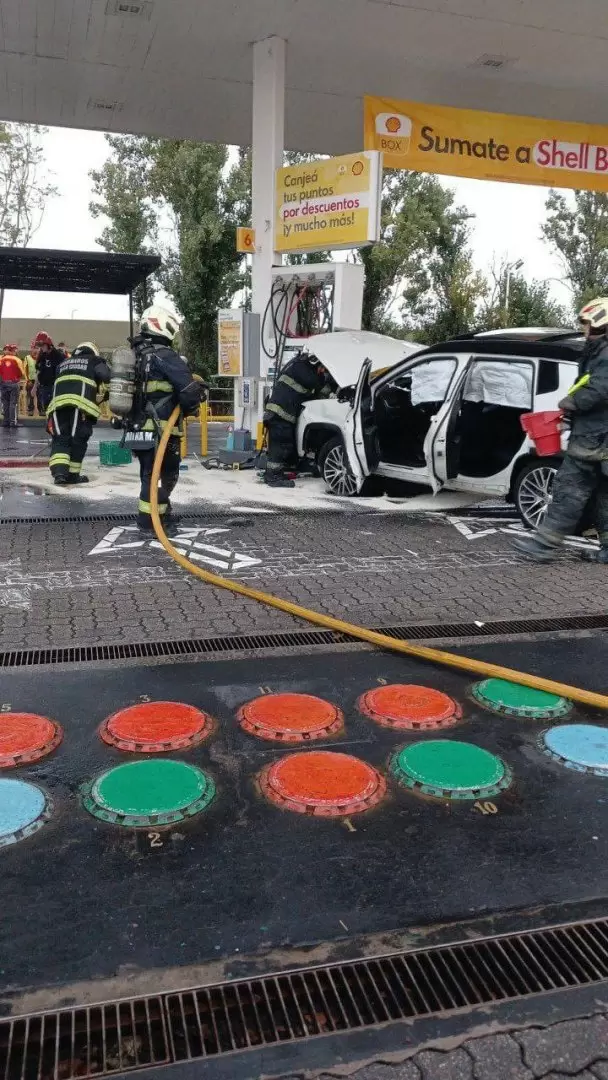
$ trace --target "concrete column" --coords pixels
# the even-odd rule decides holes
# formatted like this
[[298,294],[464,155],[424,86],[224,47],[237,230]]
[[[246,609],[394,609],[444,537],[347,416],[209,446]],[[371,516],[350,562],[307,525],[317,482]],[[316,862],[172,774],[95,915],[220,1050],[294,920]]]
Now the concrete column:
[[[282,38],[270,37],[253,44],[252,203],[252,223],[256,236],[256,248],[252,258],[252,311],[262,318],[270,297],[271,287],[271,268],[282,260],[274,251],[273,224],[274,220],[275,170],[283,165],[284,133],[286,44]],[[234,395],[235,427],[244,426],[256,438],[257,426],[263,414],[263,396],[261,384],[258,388],[257,409],[251,405],[243,409],[238,406],[240,380],[235,380]],[[262,350],[260,360],[262,379],[266,376],[270,362]]]

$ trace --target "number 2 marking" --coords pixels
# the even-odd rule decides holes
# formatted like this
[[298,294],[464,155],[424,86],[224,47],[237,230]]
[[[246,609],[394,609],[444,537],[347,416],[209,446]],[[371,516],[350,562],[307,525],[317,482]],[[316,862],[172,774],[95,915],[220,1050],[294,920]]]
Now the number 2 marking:
[[159,848],[163,846],[163,841],[159,832],[148,832],[148,838],[150,842],[150,848]]

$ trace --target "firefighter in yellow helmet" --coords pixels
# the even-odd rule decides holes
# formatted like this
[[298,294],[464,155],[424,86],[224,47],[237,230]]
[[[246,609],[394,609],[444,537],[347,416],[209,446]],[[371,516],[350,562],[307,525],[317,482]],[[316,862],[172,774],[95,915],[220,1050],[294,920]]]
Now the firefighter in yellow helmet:
[[50,462],[50,469],[56,485],[63,486],[88,482],[88,477],[81,475],[81,467],[92,431],[100,413],[100,405],[111,376],[110,370],[95,344],[91,342],[84,342],[77,347],[71,356],[64,359],[57,365],[56,377],[53,386],[53,395],[47,410],[47,429],[52,438]]
[[554,482],[551,502],[544,520],[532,535],[516,539],[514,545],[523,554],[537,561],[546,562],[553,558],[566,536],[575,532],[590,499],[595,498],[595,521],[601,545],[599,551],[593,555],[595,562],[608,563],[608,297],[599,297],[581,308],[579,318],[586,340],[581,359],[577,380],[559,406],[572,427],[567,453]]

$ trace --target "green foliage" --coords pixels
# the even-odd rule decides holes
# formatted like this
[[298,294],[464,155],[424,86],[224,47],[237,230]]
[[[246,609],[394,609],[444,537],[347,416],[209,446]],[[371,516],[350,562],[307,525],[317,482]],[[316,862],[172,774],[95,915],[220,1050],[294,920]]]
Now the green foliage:
[[0,123],[0,246],[26,246],[39,228],[48,199],[56,194],[56,189],[49,181],[49,176],[44,170],[44,152],[40,140],[47,129],[34,125],[11,123]]
[[542,228],[542,235],[561,259],[564,269],[564,276],[572,291],[574,304],[576,311],[591,298],[608,293],[608,195],[597,192],[579,191],[567,196],[560,192],[551,191],[546,201],[547,219]]
[[[468,226],[471,216],[463,207],[455,206],[453,194],[434,176],[409,172],[389,172],[384,175],[380,243],[360,252],[366,275],[363,317],[363,328],[380,332],[412,336],[429,343],[469,328],[474,317],[476,303],[484,288],[482,278],[473,271],[468,246]],[[401,327],[395,315],[395,304],[401,298],[400,312],[403,321]]]
[[[108,250],[144,251],[158,248],[164,260],[157,280],[183,316],[182,345],[195,367],[208,375],[216,370],[216,336],[217,308],[228,305],[243,283],[242,258],[235,250],[235,228],[250,219],[250,162],[248,152],[242,151],[235,165],[229,166],[226,146],[181,140],[163,140],[136,136],[122,137],[106,136],[113,154],[100,171],[92,174],[96,199],[90,207],[95,216],[105,215],[109,220],[98,241]],[[151,298],[140,295],[137,299],[139,312]]]
[[507,264],[503,262],[498,270],[492,270],[492,285],[480,310],[476,328],[485,330],[496,329],[507,326],[516,327],[532,326],[562,328],[568,327],[571,321],[566,310],[550,296],[550,287],[548,282],[535,279],[529,282],[519,273],[512,273],[510,277],[507,308]]

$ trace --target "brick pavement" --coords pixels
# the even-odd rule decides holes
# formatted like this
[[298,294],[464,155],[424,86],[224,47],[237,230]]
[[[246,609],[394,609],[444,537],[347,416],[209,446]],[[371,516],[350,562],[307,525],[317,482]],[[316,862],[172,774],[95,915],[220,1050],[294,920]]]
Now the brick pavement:
[[[199,565],[223,573],[211,546],[230,553],[233,566],[227,575],[308,607],[365,625],[465,621],[602,612],[606,569],[583,563],[571,549],[554,566],[538,566],[519,560],[503,530],[469,541],[444,517],[363,516],[349,513],[260,516],[244,519],[215,516],[186,524],[227,531],[197,536]],[[200,637],[295,628],[302,624],[288,615],[197,582],[174,565],[158,546],[141,543],[139,535],[124,528],[111,550],[91,554],[116,527],[111,523],[90,521],[78,523],[3,524],[0,560],[0,648],[140,641],[188,636]]]
[[[319,1073],[318,1080],[332,1080],[348,1076],[349,1080],[563,1080],[567,1077],[575,1077],[579,1080],[608,1080],[608,1016],[600,1014],[590,1017],[564,1021],[548,1026],[491,1035],[464,1041],[460,1046],[446,1050],[424,1049],[400,1064],[381,1060],[347,1072],[344,1067]],[[311,1074],[295,1073],[283,1080],[303,1080]]]

